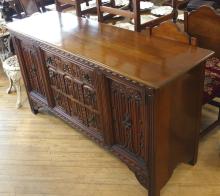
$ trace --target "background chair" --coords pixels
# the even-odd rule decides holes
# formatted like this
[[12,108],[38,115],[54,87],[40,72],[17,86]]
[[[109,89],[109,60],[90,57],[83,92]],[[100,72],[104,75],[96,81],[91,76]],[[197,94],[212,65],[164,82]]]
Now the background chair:
[[11,41],[9,33],[5,27],[3,26],[0,27],[2,33],[0,34],[1,46],[1,50],[0,54],[1,62],[3,66],[4,71],[6,74],[9,80],[9,88],[7,89],[7,93],[10,94],[12,90],[12,86],[14,89],[17,93],[17,100],[16,107],[19,108],[21,107],[21,89],[20,82],[21,76],[20,67],[17,58],[17,56],[13,54],[11,46]]
[[219,111],[217,120],[201,132],[201,137],[205,135],[215,127],[220,124],[220,102],[213,99],[220,96],[220,15],[211,7],[206,6],[202,6],[197,10],[190,12],[185,12],[184,16],[185,16],[184,22],[185,30],[189,35],[195,37],[197,41],[198,46],[204,48],[212,50],[215,52],[215,56],[214,56],[207,60],[205,67],[205,72],[204,93],[203,104],[210,104],[217,107]]
[[17,97],[16,108],[20,108],[21,106],[21,84],[20,86],[21,75],[20,68],[17,57],[18,56],[14,55],[5,60],[2,64],[3,64],[3,68],[9,80],[9,88],[7,89],[7,93],[10,94],[13,86],[17,93]]
[[191,46],[195,46],[197,45],[197,41],[196,38],[190,36],[186,33],[182,31],[180,27],[175,23],[174,23],[171,21],[167,21],[162,23],[157,26],[151,27],[146,28],[146,29],[148,36],[151,36],[160,38],[167,39],[174,41],[180,42],[186,44],[193,45]]
[[36,0],[19,0],[20,4],[21,5],[23,10],[24,10],[26,16],[29,16],[37,12],[41,12],[40,8],[37,3]]
[[[48,10],[45,6],[51,5],[54,4],[55,0],[36,0],[36,2],[41,11],[44,12]],[[23,7],[20,2],[20,0],[14,0],[14,1],[13,5],[12,3],[14,10],[16,10],[17,16],[15,16],[13,17],[22,18]]]

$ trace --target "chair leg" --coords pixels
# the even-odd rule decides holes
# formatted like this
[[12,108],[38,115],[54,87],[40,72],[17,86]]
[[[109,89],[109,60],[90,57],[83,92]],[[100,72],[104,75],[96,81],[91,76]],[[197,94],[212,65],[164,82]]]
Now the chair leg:
[[220,123],[220,107],[218,107],[218,120]]
[[[102,1],[100,0],[95,1],[97,2],[97,9],[98,21],[100,22],[104,22],[104,19],[102,11],[100,10],[100,6],[102,6]],[[112,4],[112,1],[111,2]]]
[[218,107],[218,119],[206,128],[200,132],[200,138],[204,137],[206,135],[213,130],[216,126],[220,125],[220,107]]
[[173,22],[176,23],[178,16],[177,3],[177,1],[173,0],[172,3],[173,11],[174,13],[173,18]]
[[20,79],[15,81],[14,80],[13,84],[16,90],[17,94],[17,98],[16,107],[17,109],[21,107],[21,92]]
[[76,14],[78,17],[82,17],[81,3],[77,1],[76,2],[76,6],[75,4],[76,8],[75,6],[76,10]]
[[12,79],[8,77],[9,81],[9,86],[7,90],[6,89],[7,94],[10,94],[12,89],[13,84]]
[[141,30],[141,25],[140,10],[140,0],[133,0],[133,5],[134,19],[134,23],[135,27],[134,28],[136,29],[133,29],[137,32],[140,32]]
[[111,0],[110,3],[111,7],[113,7],[114,9],[115,5],[115,0]]

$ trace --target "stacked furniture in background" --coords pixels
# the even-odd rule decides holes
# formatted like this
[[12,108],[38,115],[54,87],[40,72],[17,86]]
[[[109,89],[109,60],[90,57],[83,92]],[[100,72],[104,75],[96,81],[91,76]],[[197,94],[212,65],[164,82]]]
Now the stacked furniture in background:
[[41,5],[37,4],[37,1],[35,0],[18,0],[21,6],[23,11],[24,11],[26,16],[30,16],[35,13],[37,12],[41,12],[41,11],[40,7],[43,5],[39,6]]
[[[54,4],[54,0],[34,0],[34,1],[37,5],[37,6],[41,12],[45,12],[46,10],[45,6],[49,5]],[[14,1],[13,6],[16,11],[18,18],[22,18],[22,12],[24,12],[24,8],[21,3],[20,0],[12,0]],[[27,4],[29,2],[33,2],[30,0],[31,1],[27,0],[25,1],[27,2],[23,1],[22,0],[23,4]],[[26,17],[26,12],[25,15]]]
[[[138,32],[139,32],[143,29],[144,29],[148,26],[154,26],[159,24],[164,21],[171,19],[174,19],[172,20],[176,21],[178,15],[177,8],[177,0],[172,0],[172,4],[173,10],[170,14],[165,15],[150,21],[142,24],[141,21],[141,15],[140,4],[140,0],[129,0],[129,4],[128,6],[129,10],[124,7],[117,8],[119,7],[115,6],[115,0],[111,0],[110,6],[103,5],[102,0],[97,0],[97,8],[98,18],[99,22],[104,22],[106,18],[109,19],[109,16],[113,16],[117,15],[125,17],[134,20],[134,30]],[[104,16],[104,13],[108,13],[108,15]]]
[[93,8],[88,7],[87,9],[82,9],[81,6],[83,3],[86,3],[87,6],[89,6],[89,2],[92,0],[55,0],[56,7],[57,11],[61,12],[66,9],[71,7],[75,7],[76,11],[76,15],[79,17],[85,16],[86,15],[92,12],[96,12],[96,7],[91,7]]

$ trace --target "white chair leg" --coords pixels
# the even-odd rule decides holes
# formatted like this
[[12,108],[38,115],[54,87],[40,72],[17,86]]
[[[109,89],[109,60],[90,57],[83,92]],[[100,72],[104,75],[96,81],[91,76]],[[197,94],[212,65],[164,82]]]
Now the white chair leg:
[[9,81],[9,86],[7,90],[6,89],[7,94],[10,94],[12,91],[13,82],[12,82],[11,78],[8,77]]
[[16,90],[17,94],[17,98],[16,107],[17,109],[21,107],[22,106],[21,103],[21,92],[20,79],[19,80],[13,81],[13,84]]

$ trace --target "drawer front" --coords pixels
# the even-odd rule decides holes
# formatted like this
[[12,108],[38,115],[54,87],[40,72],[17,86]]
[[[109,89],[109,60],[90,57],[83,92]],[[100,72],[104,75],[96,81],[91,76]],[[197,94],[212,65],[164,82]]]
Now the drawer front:
[[60,57],[58,57],[52,54],[48,53],[45,52],[45,59],[47,67],[51,67],[57,71],[70,76],[81,81],[85,84],[92,86],[94,86],[94,76],[93,69],[91,68],[87,68],[82,65],[77,65],[74,63],[70,62],[67,60]]
[[145,94],[145,90],[136,90],[138,89],[133,87],[116,81],[110,80],[111,109],[112,110],[113,126],[114,143],[124,150],[134,154],[137,157],[147,161],[147,136],[146,124],[147,119],[146,115]]

